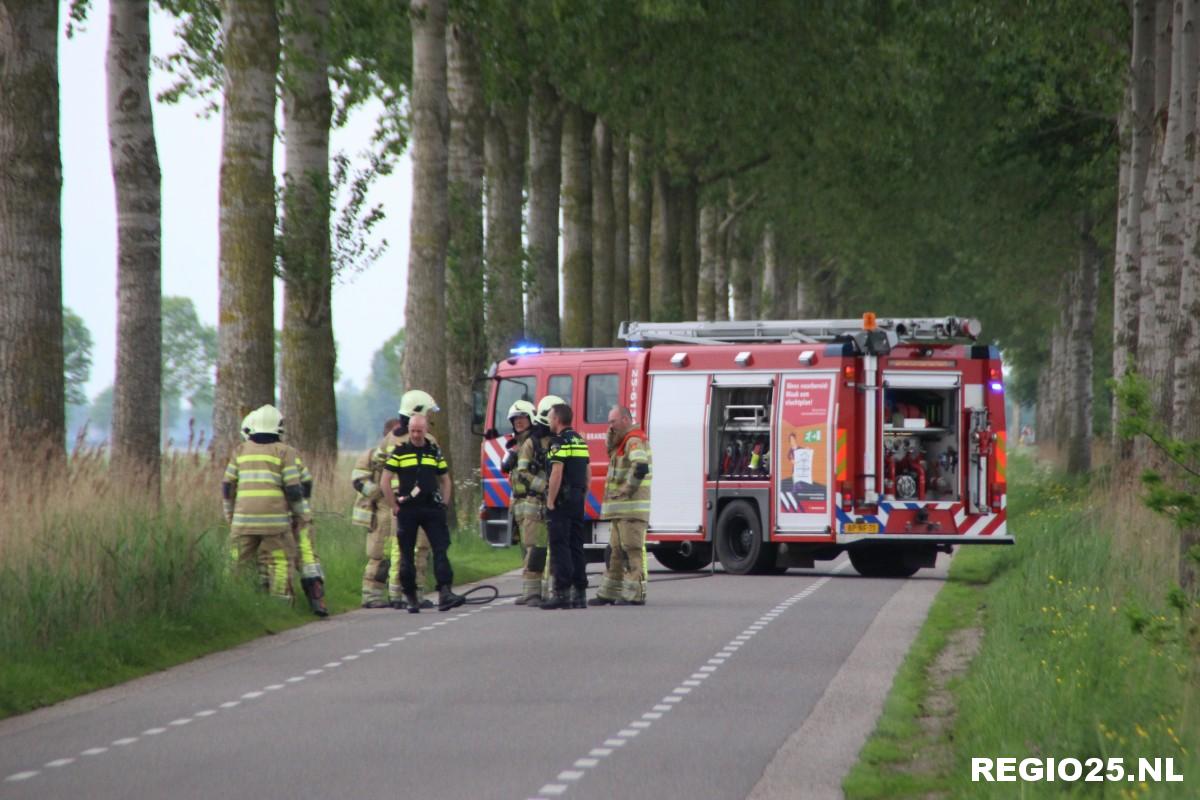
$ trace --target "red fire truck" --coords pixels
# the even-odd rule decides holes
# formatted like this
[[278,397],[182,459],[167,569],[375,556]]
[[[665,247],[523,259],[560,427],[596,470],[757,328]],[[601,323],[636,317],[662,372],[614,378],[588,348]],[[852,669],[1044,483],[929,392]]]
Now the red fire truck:
[[500,467],[510,429],[505,413],[514,401],[558,394],[574,407],[576,429],[590,444],[592,479],[586,506],[591,551],[599,559],[608,541],[608,523],[598,520],[607,465],[605,439],[609,409],[625,405],[648,434],[654,457],[648,546],[663,565],[676,570],[701,570],[716,560],[731,574],[777,572],[847,553],[854,567],[865,576],[909,576],[958,544],[1012,544],[1006,528],[1006,464],[1003,381],[998,349],[977,343],[979,322],[964,318],[877,319],[869,313],[861,320],[623,323],[620,334],[629,347],[573,350],[519,346],[476,384],[476,430],[487,428],[481,450],[481,534],[499,546],[515,540],[509,513],[511,489]]

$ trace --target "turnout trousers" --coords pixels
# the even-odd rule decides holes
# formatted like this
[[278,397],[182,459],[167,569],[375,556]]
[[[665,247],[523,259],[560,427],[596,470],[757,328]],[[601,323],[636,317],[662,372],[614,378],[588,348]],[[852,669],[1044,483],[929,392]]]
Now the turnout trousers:
[[610,556],[598,596],[612,600],[644,601],[646,592],[645,538],[648,523],[642,519],[611,519]]
[[554,510],[548,510],[551,569],[555,592],[562,594],[572,587],[582,590],[587,588],[586,563],[584,548],[584,489],[562,488]]
[[405,594],[418,592],[414,559],[414,551],[418,537],[418,529],[423,529],[428,538],[432,554],[435,578],[438,587],[450,587],[453,583],[453,572],[448,556],[450,536],[444,507],[430,504],[408,507],[404,504],[396,516],[397,532],[400,554],[400,583]]

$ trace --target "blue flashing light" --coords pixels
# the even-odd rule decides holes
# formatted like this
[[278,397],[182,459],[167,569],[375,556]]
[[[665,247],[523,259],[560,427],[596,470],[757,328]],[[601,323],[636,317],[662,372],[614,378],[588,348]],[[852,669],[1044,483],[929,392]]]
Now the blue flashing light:
[[1003,391],[1003,386],[1001,382],[997,381],[993,381],[989,384],[992,392],[999,393]]
[[644,349],[640,346],[635,345],[627,347],[627,352],[640,352]]
[[539,354],[543,352],[543,348],[541,345],[533,344],[519,344],[509,350],[511,355],[528,355]]

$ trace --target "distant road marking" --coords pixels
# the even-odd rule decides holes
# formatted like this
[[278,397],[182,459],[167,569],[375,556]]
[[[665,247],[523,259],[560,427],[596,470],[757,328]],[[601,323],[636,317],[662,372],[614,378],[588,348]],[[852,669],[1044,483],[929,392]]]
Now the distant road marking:
[[572,764],[579,769],[560,772],[556,779],[560,781],[568,780],[573,783],[544,784],[529,800],[545,800],[549,796],[561,796],[577,781],[583,778],[587,770],[598,766],[603,759],[612,755],[615,748],[620,748],[629,740],[648,730],[687,697],[731,657],[778,616],[828,583],[834,575],[841,572],[850,566],[847,560],[831,570],[833,574],[822,577],[774,607],[738,634],[715,654],[692,672],[690,676],[652,707],[652,711],[642,714],[640,719],[631,723],[603,742],[606,747],[590,749],[588,758],[576,759]]

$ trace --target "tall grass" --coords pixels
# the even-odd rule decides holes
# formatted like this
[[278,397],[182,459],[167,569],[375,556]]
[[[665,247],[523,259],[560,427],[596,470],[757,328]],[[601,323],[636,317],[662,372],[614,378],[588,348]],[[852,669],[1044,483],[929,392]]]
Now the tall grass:
[[[137,487],[114,482],[102,450],[77,447],[63,467],[51,459],[6,477],[0,490],[0,699],[1,718],[313,620],[301,595],[293,608],[258,591],[256,575],[233,568],[220,498],[221,465],[195,447],[167,454],[162,469],[162,505],[154,505]],[[333,613],[359,607],[364,564],[364,531],[348,523],[354,494],[348,480],[352,458],[346,457],[330,469],[315,469],[314,505],[316,545],[326,573],[327,602]],[[514,551],[495,551],[466,530],[455,536],[456,581],[460,583],[513,568],[520,563]]]

